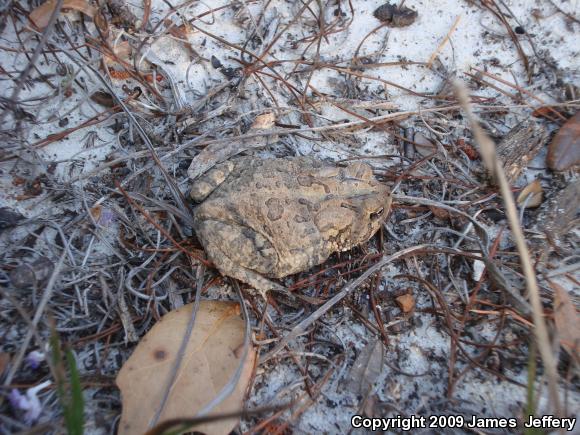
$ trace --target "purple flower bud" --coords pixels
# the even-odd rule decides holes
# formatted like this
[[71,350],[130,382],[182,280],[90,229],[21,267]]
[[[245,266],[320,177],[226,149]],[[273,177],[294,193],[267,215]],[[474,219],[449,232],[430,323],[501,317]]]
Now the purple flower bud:
[[34,370],[38,369],[40,365],[45,359],[45,355],[43,352],[37,351],[36,350],[31,352],[26,356],[25,361],[25,362],[28,366],[29,367]]
[[26,399],[17,389],[12,389],[8,397],[10,403],[13,408],[18,410],[22,410],[26,405],[27,400]]
[[99,218],[97,222],[100,225],[104,227],[108,227],[110,225],[116,220],[116,216],[115,212],[111,209],[103,207]]
[[27,388],[26,395],[22,395],[17,389],[13,389],[9,395],[9,400],[12,407],[18,411],[24,411],[24,421],[28,424],[33,424],[39,417],[42,411],[42,406],[37,395],[39,391],[49,386],[52,382],[46,381],[36,386],[28,389]]

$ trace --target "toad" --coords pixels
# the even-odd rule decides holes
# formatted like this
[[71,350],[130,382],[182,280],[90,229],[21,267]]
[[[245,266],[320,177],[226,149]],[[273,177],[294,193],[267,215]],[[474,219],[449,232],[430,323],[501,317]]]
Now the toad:
[[305,270],[322,263],[334,252],[345,251],[365,242],[379,229],[391,207],[390,189],[375,179],[370,166],[364,163],[352,162],[343,167],[308,157],[296,157],[269,159],[244,157],[220,163],[194,181],[191,192],[192,199],[200,203],[194,210],[194,230],[208,257],[222,274],[233,277],[256,288],[264,296],[268,290],[287,290],[268,278],[281,278]]

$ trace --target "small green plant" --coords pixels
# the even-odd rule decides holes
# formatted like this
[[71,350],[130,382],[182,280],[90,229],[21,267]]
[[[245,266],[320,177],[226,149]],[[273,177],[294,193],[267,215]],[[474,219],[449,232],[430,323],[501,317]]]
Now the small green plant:
[[84,402],[80,380],[74,356],[72,352],[69,348],[64,349],[64,359],[60,340],[55,328],[53,326],[50,341],[52,356],[52,363],[56,385],[57,392],[63,411],[66,428],[69,435],[82,435],[84,424]]

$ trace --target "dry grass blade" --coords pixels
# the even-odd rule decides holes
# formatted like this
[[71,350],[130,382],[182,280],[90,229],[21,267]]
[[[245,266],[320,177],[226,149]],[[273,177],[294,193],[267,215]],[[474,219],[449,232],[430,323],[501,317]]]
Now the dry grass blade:
[[451,36],[456,29],[461,19],[461,15],[458,15],[455,20],[447,34],[430,57],[426,65],[430,68],[438,55],[450,39]]
[[547,327],[544,321],[544,314],[536,277],[521,226],[518,218],[518,214],[511,190],[500,161],[497,157],[494,143],[485,133],[480,126],[472,110],[467,91],[464,85],[457,81],[455,85],[456,93],[460,102],[466,113],[485,165],[500,188],[504,203],[511,231],[515,240],[523,272],[525,277],[528,294],[533,310],[534,331],[540,352],[546,371],[550,396],[556,415],[562,416],[558,391],[558,378],[557,365],[553,355]]

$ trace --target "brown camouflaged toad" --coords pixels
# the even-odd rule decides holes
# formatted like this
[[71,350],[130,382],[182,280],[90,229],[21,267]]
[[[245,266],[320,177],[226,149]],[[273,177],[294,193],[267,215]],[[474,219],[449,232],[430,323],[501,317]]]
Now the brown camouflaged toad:
[[202,202],[194,211],[194,229],[208,256],[222,274],[236,278],[254,287],[264,295],[271,289],[286,290],[267,278],[280,278],[305,270],[322,263],[334,252],[347,250],[368,240],[379,228],[390,209],[391,199],[389,188],[375,180],[370,165],[354,161],[342,167],[307,157],[264,159],[245,157],[221,163],[194,181],[190,196],[197,202]]

